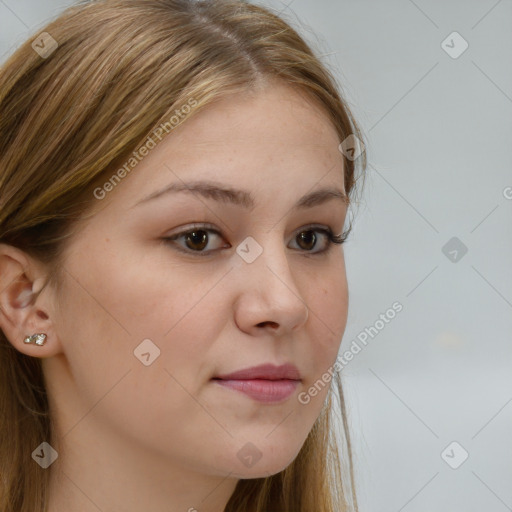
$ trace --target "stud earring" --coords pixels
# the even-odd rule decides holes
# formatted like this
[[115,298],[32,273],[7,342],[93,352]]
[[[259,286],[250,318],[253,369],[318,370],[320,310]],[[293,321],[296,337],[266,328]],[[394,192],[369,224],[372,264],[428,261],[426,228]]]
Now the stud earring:
[[28,344],[32,343],[39,346],[43,345],[46,341],[47,335],[44,333],[37,333],[39,334],[34,334],[29,336],[25,336],[24,343]]

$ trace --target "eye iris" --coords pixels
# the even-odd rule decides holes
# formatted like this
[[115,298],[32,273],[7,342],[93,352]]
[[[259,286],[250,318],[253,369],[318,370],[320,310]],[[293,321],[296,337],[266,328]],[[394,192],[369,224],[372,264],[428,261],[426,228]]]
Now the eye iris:
[[314,247],[316,240],[316,236],[314,232],[310,230],[309,231],[305,231],[299,234],[299,240],[302,241],[306,241],[306,245],[310,244],[311,242],[311,247],[306,247],[306,249],[310,249]]
[[[187,242],[187,246],[192,249],[200,250],[204,248],[207,244],[207,237],[208,239],[206,232],[203,230],[199,230],[197,231],[193,231],[188,234],[187,234],[186,238]],[[199,243],[200,247],[194,246],[196,247],[191,247],[188,243],[191,239],[193,244]]]

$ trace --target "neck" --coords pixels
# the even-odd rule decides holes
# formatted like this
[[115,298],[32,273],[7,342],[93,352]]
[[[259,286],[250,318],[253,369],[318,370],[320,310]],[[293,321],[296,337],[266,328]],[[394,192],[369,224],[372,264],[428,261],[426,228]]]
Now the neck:
[[155,512],[223,512],[239,480],[222,475],[197,473],[157,454],[151,454],[135,448],[128,440],[87,429],[81,426],[51,445],[58,450],[59,456],[51,466],[48,512],[68,512],[75,509],[84,512],[116,512],[120,510],[127,512],[139,512],[146,509]]

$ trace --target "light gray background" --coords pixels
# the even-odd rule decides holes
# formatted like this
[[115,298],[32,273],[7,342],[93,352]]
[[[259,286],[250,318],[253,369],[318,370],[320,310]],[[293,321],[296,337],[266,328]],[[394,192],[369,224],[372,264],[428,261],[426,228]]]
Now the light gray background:
[[[341,352],[397,300],[404,308],[342,369],[355,451],[358,496],[361,512],[501,512],[512,509],[512,200],[505,197],[504,190],[512,185],[512,0],[415,0],[286,0],[263,1],[296,25],[336,75],[365,134],[369,166],[363,200],[356,214],[354,228],[345,249],[350,295],[348,323]],[[69,3],[62,0],[0,0],[0,54],[4,56]],[[456,30],[470,46],[457,58],[450,57],[440,44]],[[441,250],[451,237],[457,237],[469,251],[454,263]],[[470,455],[458,469],[452,469],[440,455],[453,440],[460,444],[445,457],[454,464],[464,449]],[[454,52],[462,46],[453,37],[446,40]]]

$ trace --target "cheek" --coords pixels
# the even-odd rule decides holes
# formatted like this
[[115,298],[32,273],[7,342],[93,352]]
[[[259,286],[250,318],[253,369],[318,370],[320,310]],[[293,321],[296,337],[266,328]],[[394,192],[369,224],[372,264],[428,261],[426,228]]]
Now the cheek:
[[80,312],[89,322],[96,338],[114,349],[109,356],[119,367],[129,365],[137,371],[145,368],[133,353],[141,347],[148,345],[153,358],[153,352],[158,355],[147,369],[159,368],[162,376],[158,382],[170,379],[169,372],[190,391],[198,385],[198,373],[207,361],[206,351],[218,336],[216,326],[225,322],[226,311],[219,315],[220,305],[226,302],[220,295],[223,287],[215,287],[218,276],[205,276],[167,261],[158,256],[151,261],[138,256],[132,251],[133,259],[116,262],[114,258],[101,262],[94,262],[95,273],[83,273],[89,288],[94,291],[96,301],[89,300],[89,306]]
[[309,357],[309,367],[308,378],[304,380],[301,394],[297,397],[303,415],[313,422],[320,412],[329,391],[332,386],[333,375],[335,371],[334,365],[336,362],[347,321],[348,307],[348,293],[346,277],[343,267],[315,287],[309,296],[310,309],[308,321],[309,345],[308,349]]
[[86,258],[78,257],[70,263],[82,287],[85,303],[88,295],[96,301],[96,316],[109,318],[113,329],[120,328],[120,332],[129,333],[133,341],[153,336],[161,338],[200,300],[200,295],[204,291],[198,278],[194,279],[193,273],[184,273],[180,266],[165,260],[163,250],[151,247],[134,247],[129,244],[114,239],[109,243],[105,243]]
[[339,348],[346,327],[348,312],[348,291],[346,278],[344,273],[338,273],[331,278],[314,288],[308,299],[309,311],[309,316],[308,320],[311,338],[314,342],[316,349],[314,355],[318,360],[328,364],[333,362]]
[[[56,322],[72,378],[80,395],[69,408],[69,425],[73,424],[101,400],[94,414],[120,426],[129,424],[133,435],[158,422],[163,422],[162,429],[169,428],[180,431],[182,418],[187,417],[199,424],[205,421],[205,413],[190,396],[197,394],[209,374],[212,356],[207,351],[220,334],[215,331],[217,323],[211,319],[220,318],[215,309],[221,303],[220,288],[207,292],[217,280],[209,285],[204,278],[172,268],[164,273],[160,267],[120,264],[107,257],[104,261],[90,259],[88,264],[78,258],[67,265],[70,276],[65,282],[60,298],[61,310]],[[146,338],[150,340],[160,353],[149,366],[144,365],[134,352]],[[154,348],[150,344],[150,360],[154,357]]]

